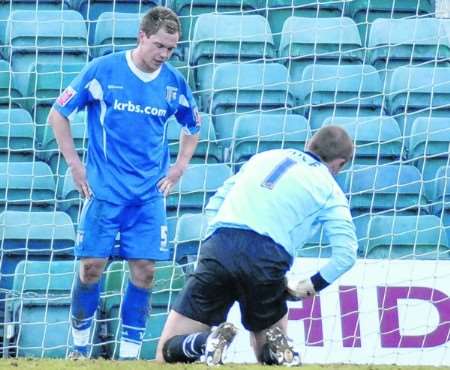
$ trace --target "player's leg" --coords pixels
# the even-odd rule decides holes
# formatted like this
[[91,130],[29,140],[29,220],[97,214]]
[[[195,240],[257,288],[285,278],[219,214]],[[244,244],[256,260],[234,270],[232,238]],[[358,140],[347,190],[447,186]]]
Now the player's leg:
[[92,323],[99,303],[100,295],[100,279],[113,245],[118,226],[114,221],[115,216],[114,209],[110,212],[110,206],[104,202],[93,198],[85,201],[80,219],[80,223],[78,231],[77,243],[75,247],[75,255],[80,259],[79,272],[76,277],[72,292],[71,315],[72,332],[74,345],[74,349],[69,355],[70,358],[88,357],[88,345]]
[[122,328],[119,357],[123,359],[133,359],[138,357],[146,327],[146,322],[151,310],[150,302],[152,293],[151,289],[155,267],[154,261],[168,259],[169,255],[166,249],[165,231],[166,225],[164,200],[162,196],[140,205],[126,207],[121,219],[120,256],[129,261],[130,277],[123,300],[121,312]]
[[290,267],[292,257],[279,245],[275,243],[269,238],[257,234],[250,231],[242,231],[243,234],[247,234],[247,243],[242,249],[242,273],[246,278],[241,279],[239,289],[241,293],[239,299],[242,315],[242,321],[245,328],[252,332],[251,341],[258,361],[267,364],[285,364],[294,365],[299,363],[299,359],[286,335],[287,329],[287,308],[285,292],[285,275]]
[[[158,345],[157,360],[169,362],[192,362],[204,355],[207,364],[213,365],[221,363],[227,348],[236,334],[236,328],[232,325],[224,322],[231,307],[236,298],[236,292],[226,259],[233,260],[227,240],[223,238],[220,232],[216,232],[202,245],[196,270],[189,278],[185,286],[176,301],[166,323]],[[210,332],[209,327],[218,326]]]
[[291,340],[287,335],[287,328],[288,318],[287,320],[287,313],[283,318],[274,324],[269,329],[251,333],[252,337],[252,342],[255,354],[259,362],[268,365],[279,365],[283,364],[291,366],[295,366],[300,365],[300,355],[295,349]]
[[122,359],[130,358],[132,359],[137,358],[142,342],[146,327],[146,321],[150,311],[150,306],[151,286],[153,281],[154,271],[154,262],[150,260],[129,260],[130,277],[123,300],[121,311],[122,327],[122,331],[120,343],[120,350],[119,357]]

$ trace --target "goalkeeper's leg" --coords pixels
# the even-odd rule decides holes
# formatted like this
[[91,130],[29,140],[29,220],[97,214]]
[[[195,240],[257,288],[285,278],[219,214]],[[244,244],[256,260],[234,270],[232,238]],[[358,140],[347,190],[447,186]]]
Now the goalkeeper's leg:
[[75,282],[72,293],[72,314],[71,319],[74,350],[68,357],[74,358],[81,357],[88,357],[88,344],[93,318],[99,302],[100,294],[100,286],[99,281],[107,261],[104,259],[85,258],[80,260],[80,270]]

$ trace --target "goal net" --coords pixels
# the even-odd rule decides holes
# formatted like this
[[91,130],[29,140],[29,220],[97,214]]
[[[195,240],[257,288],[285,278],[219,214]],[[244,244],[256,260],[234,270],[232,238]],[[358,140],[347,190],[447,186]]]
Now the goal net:
[[[82,203],[46,118],[53,103],[87,63],[96,58],[135,47],[141,15],[156,5],[167,5],[181,17],[181,39],[168,62],[185,77],[194,94],[202,119],[199,144],[188,169],[167,198],[167,216],[170,259],[157,263],[150,312],[140,357],[153,360],[159,336],[171,306],[195,265],[198,251],[208,223],[204,210],[210,196],[255,153],[278,148],[304,149],[310,136],[323,125],[342,125],[356,142],[355,159],[336,179],[348,198],[358,237],[358,258],[355,267],[317,297],[289,304],[289,332],[305,363],[357,363],[443,366],[450,364],[450,259],[450,103],[450,1],[442,0],[144,0],[129,1],[77,0],[13,0],[0,3],[0,267],[0,350],[3,357],[20,356],[65,358],[72,344],[70,332],[70,294],[78,264],[73,255]],[[117,359],[120,336],[120,310],[128,276],[127,264],[113,256],[102,278],[102,291],[91,334],[91,356]],[[311,276],[333,254],[325,235],[318,228],[304,246],[299,246],[291,274],[295,276]],[[86,112],[80,112],[72,119],[71,130],[77,152],[85,161],[88,142]],[[243,327],[229,351],[228,360],[236,363],[256,361]],[[172,116],[166,123],[165,134],[172,163],[176,160],[179,147],[180,126]],[[240,326],[239,312],[234,306],[228,318]]]

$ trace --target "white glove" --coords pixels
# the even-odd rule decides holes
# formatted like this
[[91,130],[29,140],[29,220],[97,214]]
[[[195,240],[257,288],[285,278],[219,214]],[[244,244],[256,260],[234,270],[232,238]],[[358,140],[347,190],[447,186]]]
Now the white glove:
[[288,300],[292,300],[296,301],[308,297],[315,296],[316,292],[312,283],[310,279],[307,279],[299,281],[293,281],[288,279],[286,286],[286,291],[288,295]]

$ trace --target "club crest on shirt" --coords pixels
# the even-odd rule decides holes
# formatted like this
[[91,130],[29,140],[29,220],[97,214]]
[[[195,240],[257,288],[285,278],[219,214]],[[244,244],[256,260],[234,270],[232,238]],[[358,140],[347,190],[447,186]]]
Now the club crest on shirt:
[[63,91],[57,99],[56,101],[57,103],[58,104],[63,107],[75,96],[77,92],[70,86]]
[[172,86],[167,86],[166,89],[166,101],[169,103],[176,100],[177,98],[177,91],[178,89]]

